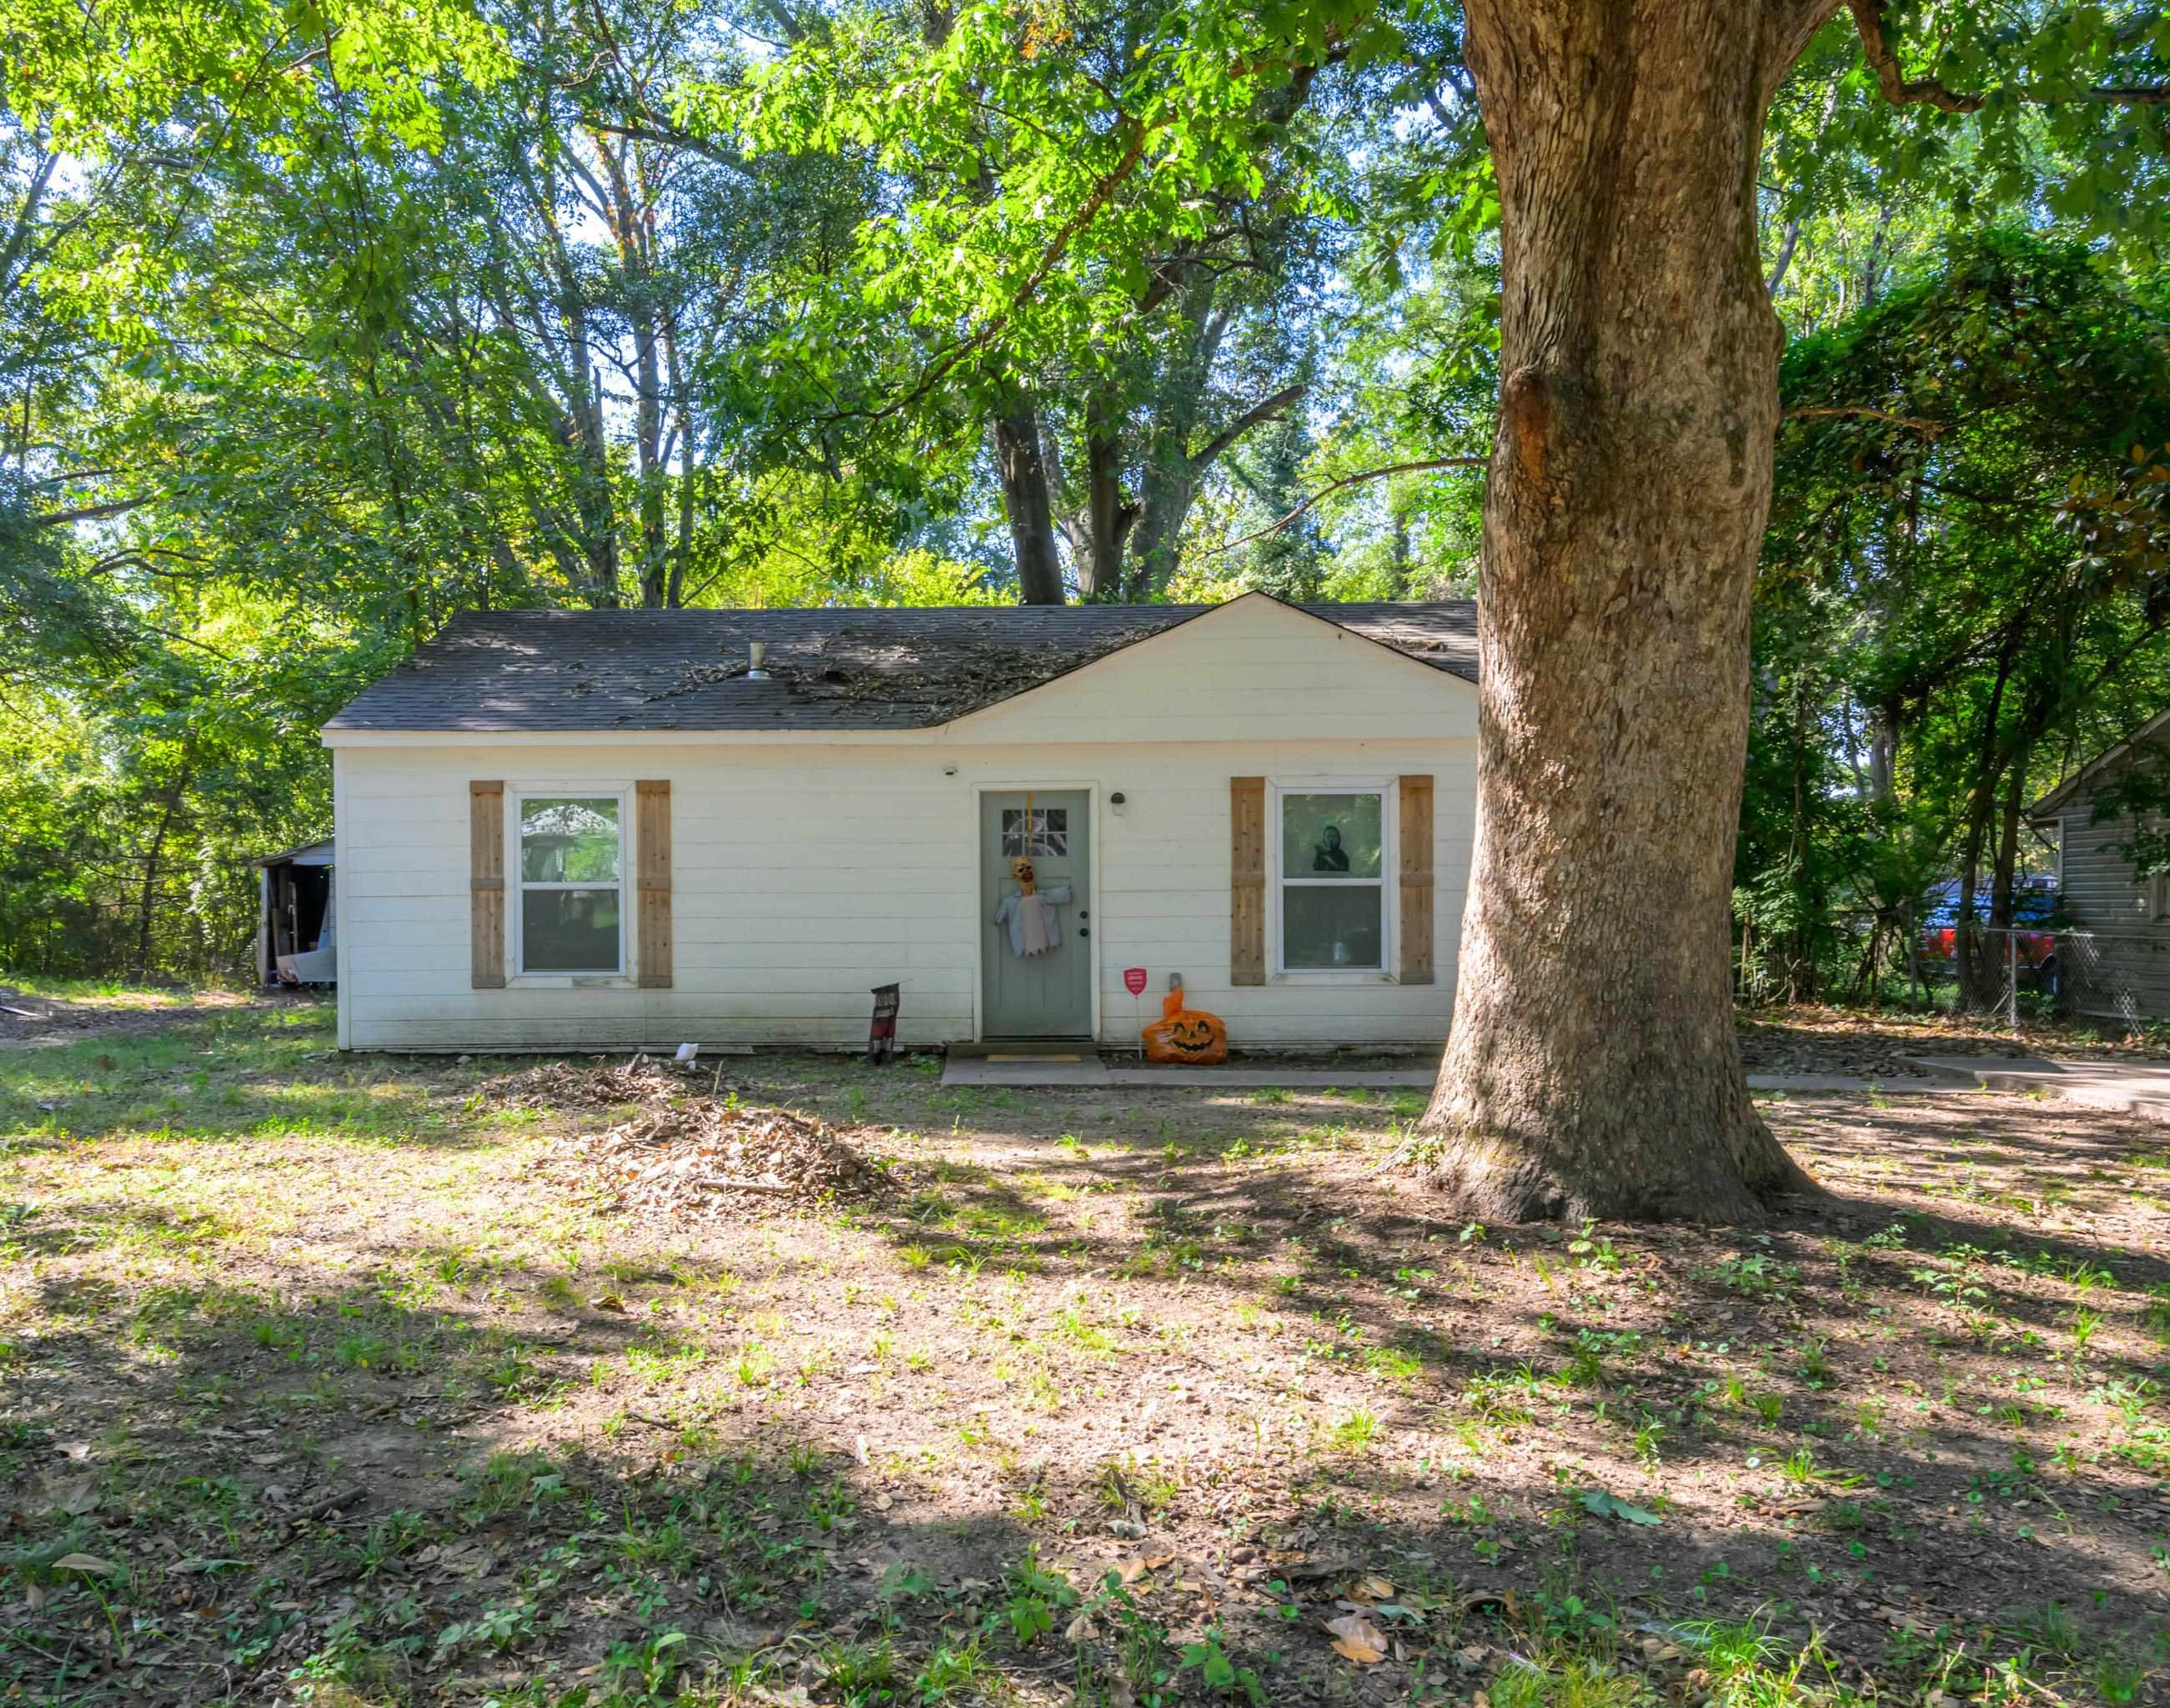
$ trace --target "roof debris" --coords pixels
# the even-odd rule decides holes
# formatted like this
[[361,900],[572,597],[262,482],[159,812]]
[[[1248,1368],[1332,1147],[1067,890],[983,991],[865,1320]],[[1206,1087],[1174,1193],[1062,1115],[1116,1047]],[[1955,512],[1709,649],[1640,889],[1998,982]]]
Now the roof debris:
[[[329,721],[329,730],[450,730],[453,731],[900,729],[933,728],[1032,690],[1124,648],[1209,613],[1212,606],[1109,606],[472,612],[456,618],[406,666],[382,678]],[[1475,608],[1469,601],[1307,606],[1308,614],[1468,681],[1476,680]],[[767,650],[762,675],[751,674],[749,649],[757,642]]]

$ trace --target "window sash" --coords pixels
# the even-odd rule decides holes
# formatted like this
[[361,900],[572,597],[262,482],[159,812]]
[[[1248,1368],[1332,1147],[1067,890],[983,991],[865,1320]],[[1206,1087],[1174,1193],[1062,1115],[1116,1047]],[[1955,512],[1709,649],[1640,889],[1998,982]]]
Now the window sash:
[[[1396,833],[1392,790],[1376,780],[1352,782],[1332,777],[1269,783],[1271,801],[1269,857],[1275,891],[1270,970],[1275,976],[1301,979],[1377,979],[1387,976],[1392,964],[1392,934],[1396,926],[1389,884]],[[1377,875],[1291,873],[1285,869],[1287,811],[1291,798],[1326,794],[1375,798],[1380,804],[1381,870]],[[1372,890],[1377,894],[1377,958],[1373,962],[1311,966],[1289,963],[1287,892],[1298,889]]]
[[[546,979],[614,979],[629,976],[628,868],[633,855],[629,814],[630,790],[614,787],[537,785],[508,787],[506,823],[510,846],[507,864],[511,879],[508,925],[513,948],[513,976]],[[524,809],[527,801],[542,798],[612,800],[617,804],[617,856],[616,880],[530,880],[523,877]],[[617,926],[614,962],[608,967],[575,968],[538,966],[530,963],[523,895],[526,892],[612,894],[616,899]]]

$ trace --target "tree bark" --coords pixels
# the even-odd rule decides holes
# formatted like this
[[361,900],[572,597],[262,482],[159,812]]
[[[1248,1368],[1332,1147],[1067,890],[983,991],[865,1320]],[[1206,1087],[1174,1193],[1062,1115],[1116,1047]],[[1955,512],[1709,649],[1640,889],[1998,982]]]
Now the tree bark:
[[1084,504],[1072,515],[1066,524],[1077,572],[1081,600],[1093,600],[1120,597],[1122,587],[1123,561],[1128,535],[1136,519],[1137,509],[1125,500],[1121,486],[1121,428],[1106,394],[1096,392],[1087,402],[1085,425],[1086,491]]
[[151,971],[158,881],[162,872],[165,843],[182,809],[185,793],[192,777],[194,758],[192,740],[184,744],[176,773],[145,857],[138,910],[134,958],[134,976],[140,982],[148,979]]
[[1435,1180],[1473,1219],[1672,1217],[1753,1222],[1775,1194],[1811,1188],[1750,1103],[1728,991],[1729,899],[1749,717],[1750,595],[1771,493],[1781,335],[1761,270],[1753,195],[1766,100],[1804,39],[1808,9],[1714,0],[1467,0],[1466,45],[1493,152],[1503,214],[1502,398],[1484,516],[1479,621],[1479,770],[1476,836],[1451,1033],[1440,1086],[1415,1146]]
[[2021,624],[2008,628],[1999,653],[1998,669],[1985,713],[1973,787],[1970,795],[1959,866],[1959,891],[1954,931],[1955,968],[1963,1005],[1971,1008],[1987,1007],[1995,998],[1991,982],[1996,970],[1984,964],[1982,943],[1978,929],[1980,862],[1991,823],[2002,766],[2000,761],[2000,729],[2003,698],[2012,675]]
[[1012,538],[1020,602],[1028,605],[1061,605],[1066,602],[1061,563],[1056,548],[1049,478],[1042,451],[1039,419],[1029,401],[1020,401],[991,419],[991,438]]
[[1990,921],[1993,930],[2008,931],[2014,923],[2017,866],[2022,815],[2029,755],[2024,750],[2013,755],[2007,763],[1993,873]]

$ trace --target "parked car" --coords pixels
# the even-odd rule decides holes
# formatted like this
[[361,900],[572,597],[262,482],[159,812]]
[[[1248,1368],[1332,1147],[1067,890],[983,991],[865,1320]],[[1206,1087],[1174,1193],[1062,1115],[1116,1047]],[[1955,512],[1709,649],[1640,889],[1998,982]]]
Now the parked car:
[[[2022,888],[2013,898],[2013,944],[2023,985],[2053,992],[2056,985],[2057,932],[2065,926],[2060,894],[2044,885]],[[1951,881],[1930,892],[1930,905],[1921,927],[1920,955],[1924,976],[1955,973],[1959,908],[1959,883]],[[1985,951],[2001,963],[2008,953],[2002,932],[1982,937]],[[1976,930],[1986,927],[1990,899],[1985,894],[1976,898]]]

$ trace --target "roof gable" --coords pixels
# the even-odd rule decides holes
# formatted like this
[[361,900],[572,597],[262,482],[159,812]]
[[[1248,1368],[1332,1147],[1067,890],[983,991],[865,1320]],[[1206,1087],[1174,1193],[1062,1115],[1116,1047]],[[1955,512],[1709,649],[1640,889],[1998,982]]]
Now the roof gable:
[[[1261,595],[1224,606],[1127,606],[476,612],[462,616],[331,718],[325,730],[501,733],[896,730],[936,728],[1034,691],[1142,640],[1253,600],[1287,611]],[[1473,604],[1317,605],[1298,608],[1435,670],[1475,681],[1475,618]],[[765,678],[749,672],[749,647],[765,644]]]
[[1186,741],[1291,733],[1291,722],[1320,734],[1386,734],[1404,716],[1419,718],[1437,734],[1443,708],[1451,723],[1458,708],[1474,734],[1474,699],[1467,680],[1395,648],[1315,608],[1296,606],[1252,591],[957,720],[958,734],[978,739],[1157,739],[1179,730]]
[[2166,729],[2170,727],[2170,710],[2151,718],[2122,741],[2102,752],[2028,809],[2029,819],[2039,819],[2056,816],[2078,796],[2107,777],[2109,772],[2144,745],[2162,743]]

